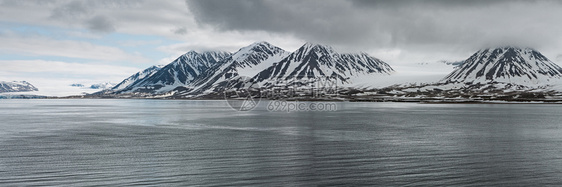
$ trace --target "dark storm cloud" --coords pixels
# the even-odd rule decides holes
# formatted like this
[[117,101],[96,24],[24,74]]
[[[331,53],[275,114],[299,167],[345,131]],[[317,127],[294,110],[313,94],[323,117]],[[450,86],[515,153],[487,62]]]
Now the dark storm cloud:
[[561,39],[562,27],[558,22],[562,11],[562,7],[559,1],[511,1],[501,0],[493,1],[477,0],[473,1],[459,0],[430,0],[408,1],[398,0],[394,1],[368,0],[343,1],[333,0],[307,0],[301,1],[291,0],[287,1],[265,0],[260,1],[248,0],[187,0],[188,7],[194,15],[197,22],[203,25],[209,25],[222,30],[247,31],[262,31],[292,35],[304,40],[342,46],[362,48],[369,47],[394,47],[424,50],[447,49],[454,48],[475,49],[489,46],[512,45],[538,47],[547,46],[555,40]]
[[[342,20],[355,16],[352,12],[342,11],[341,6],[348,6],[349,3],[342,1],[313,1],[309,0],[301,1],[294,0],[282,1],[261,1],[245,0],[225,1],[221,0],[199,1],[196,0],[187,2],[197,21],[204,24],[212,25],[224,30],[261,30],[280,33],[288,33],[302,36],[311,40],[316,41],[324,40],[331,37],[334,40],[343,39],[342,33],[354,34],[352,32],[369,29],[369,26],[358,23],[353,24]],[[362,19],[353,19],[349,22],[357,22]],[[351,30],[344,27],[355,27]]]

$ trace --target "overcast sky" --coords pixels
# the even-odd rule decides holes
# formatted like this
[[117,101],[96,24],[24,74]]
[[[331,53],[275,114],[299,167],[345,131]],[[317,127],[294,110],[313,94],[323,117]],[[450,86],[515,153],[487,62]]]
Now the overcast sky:
[[231,52],[257,41],[266,41],[292,52],[307,41],[329,45],[343,52],[366,52],[395,66],[443,60],[463,60],[479,49],[498,46],[509,46],[531,47],[540,51],[559,65],[562,59],[562,1],[444,0],[418,0],[414,1],[396,0],[379,1],[375,0],[262,0],[92,0],[86,1],[58,0],[0,0],[0,81],[25,80],[51,86],[73,83],[118,82],[130,75],[151,65],[168,63],[179,55],[191,50],[222,50]]

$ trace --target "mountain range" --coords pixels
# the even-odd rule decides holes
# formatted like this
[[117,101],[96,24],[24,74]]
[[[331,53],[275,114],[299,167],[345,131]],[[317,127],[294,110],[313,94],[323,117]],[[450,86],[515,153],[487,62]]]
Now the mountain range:
[[386,63],[365,53],[354,54],[338,53],[331,47],[319,44],[307,43],[293,52],[288,52],[267,42],[256,42],[233,53],[223,52],[200,52],[190,51],[164,67],[152,66],[127,78],[109,91],[104,91],[105,94],[109,94],[176,95],[184,97],[189,97],[218,92],[227,81],[239,76],[251,77],[264,87],[270,87],[282,80],[287,81],[308,81],[314,78],[328,78],[343,84],[351,84],[360,79],[371,78],[375,75],[390,75],[395,71]]
[[[218,95],[226,89],[227,82],[243,77],[248,77],[263,88],[298,86],[310,87],[310,83],[322,78],[336,82],[343,90],[352,90],[357,83],[380,81],[379,77],[391,78],[395,71],[390,65],[381,60],[364,53],[340,53],[329,46],[311,43],[305,44],[293,52],[289,52],[266,42],[256,42],[233,53],[218,51],[209,51],[203,52],[189,51],[166,66],[152,66],[125,79],[110,90],[106,90],[96,94],[115,96],[129,95],[134,97],[157,96],[176,98],[189,98],[204,97],[208,95]],[[562,69],[539,52],[530,48],[501,47],[480,50],[465,60],[451,63],[458,67],[440,81],[412,87],[408,85],[395,85],[383,90],[394,90],[398,93],[408,93],[432,90],[448,90],[473,89],[482,91],[484,86],[506,89],[516,88],[520,89],[543,88],[557,84],[562,76]],[[377,90],[381,88],[360,88],[364,90],[372,89]]]

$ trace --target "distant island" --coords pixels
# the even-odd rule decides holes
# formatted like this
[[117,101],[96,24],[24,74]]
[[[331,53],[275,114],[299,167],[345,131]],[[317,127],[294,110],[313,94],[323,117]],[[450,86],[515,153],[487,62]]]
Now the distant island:
[[30,83],[25,81],[13,81],[9,82],[5,81],[0,81],[0,93],[11,92],[25,92],[38,91],[38,89]]

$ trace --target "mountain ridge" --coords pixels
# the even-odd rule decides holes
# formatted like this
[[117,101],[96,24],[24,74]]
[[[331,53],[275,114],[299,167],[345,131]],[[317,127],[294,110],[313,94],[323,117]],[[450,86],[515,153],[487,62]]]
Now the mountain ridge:
[[562,68],[547,58],[539,52],[531,48],[504,47],[498,48],[491,48],[480,50],[475,53],[464,61],[463,65],[445,77],[439,82],[462,82],[483,83],[496,82],[515,83],[529,85],[543,83],[553,79],[562,77]]
[[144,92],[153,92],[162,93],[170,91],[179,86],[182,86],[190,83],[203,74],[208,69],[218,66],[221,60],[231,55],[230,53],[221,51],[213,51],[197,52],[192,50],[182,55],[170,63],[162,67],[156,67],[152,66],[149,68],[141,71],[148,75],[138,79],[124,88],[116,91],[123,92],[134,92],[140,89]]
[[[461,65],[436,83],[405,84],[380,87],[376,83],[390,79],[396,71],[387,63],[364,52],[356,53],[340,53],[330,46],[307,42],[293,52],[288,52],[278,47],[262,41],[253,43],[227,55],[222,55],[223,58],[205,58],[213,60],[202,62],[196,58],[184,58],[188,54],[200,54],[193,51],[188,52],[164,67],[155,67],[151,70],[147,69],[143,75],[150,74],[145,77],[134,81],[127,86],[126,92],[112,90],[106,93],[120,94],[127,93],[144,97],[189,98],[219,98],[230,81],[240,81],[242,77],[247,77],[259,84],[264,91],[272,89],[292,89],[303,90],[315,88],[315,84],[310,84],[323,78],[329,81],[335,81],[343,93],[354,93],[366,91],[370,93],[376,93],[380,90],[384,90],[382,95],[396,96],[401,94],[406,97],[416,97],[426,95],[448,97],[454,96],[458,98],[458,93],[468,92],[467,97],[477,97],[473,94],[501,93],[501,90],[521,92],[528,90],[533,90],[537,91],[550,89],[549,84],[553,84],[562,77],[562,69],[539,52],[530,48],[509,47],[481,49],[465,60],[450,63],[446,61],[440,62],[448,65]],[[197,67],[198,64],[205,68],[200,69],[186,81],[177,77],[177,72],[186,72],[189,67]],[[174,84],[163,84],[168,80],[174,80]],[[161,82],[147,81],[156,77]],[[165,90],[154,85],[166,85]],[[167,76],[161,79],[156,75]],[[371,92],[366,90],[376,90]]]

